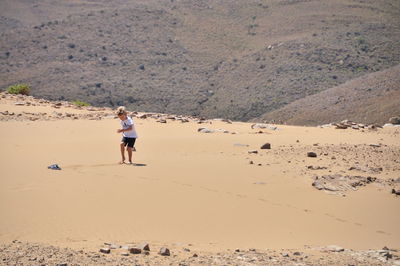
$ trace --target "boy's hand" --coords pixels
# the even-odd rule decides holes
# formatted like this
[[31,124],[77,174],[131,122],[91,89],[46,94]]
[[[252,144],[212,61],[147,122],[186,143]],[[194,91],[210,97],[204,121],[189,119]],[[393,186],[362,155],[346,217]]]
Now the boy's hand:
[[120,133],[124,131],[122,129],[118,129],[117,132],[118,133]]

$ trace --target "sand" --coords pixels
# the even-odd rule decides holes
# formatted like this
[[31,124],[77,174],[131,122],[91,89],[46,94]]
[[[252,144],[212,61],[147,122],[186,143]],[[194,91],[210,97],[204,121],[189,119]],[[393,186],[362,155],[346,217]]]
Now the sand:
[[[251,128],[251,124],[238,122],[229,123],[215,120],[200,124],[193,120],[187,123],[167,119],[167,123],[158,123],[152,118],[142,119],[134,118],[139,136],[133,158],[135,165],[120,165],[119,143],[122,136],[115,131],[119,128],[119,121],[106,114],[99,120],[61,118],[35,121],[19,118],[0,121],[0,243],[7,244],[14,240],[96,252],[106,242],[122,244],[148,242],[157,247],[166,246],[175,248],[190,247],[198,252],[223,252],[236,249],[250,249],[267,250],[316,248],[331,245],[337,245],[354,250],[380,249],[385,246],[400,249],[400,197],[391,192],[400,176],[400,127],[358,130],[312,127],[300,127],[277,125],[277,130]],[[373,182],[352,190],[330,193],[313,187],[314,176],[337,174],[378,178],[378,182]],[[0,112],[15,112],[14,116],[27,110],[32,113],[56,110],[50,103],[46,106],[15,106],[17,99],[8,96],[0,100]],[[200,127],[211,129],[223,129],[230,132],[198,133]],[[84,109],[61,107],[63,112],[92,113]],[[61,167],[61,171],[48,170],[47,166],[56,163]],[[271,143],[272,149],[261,151],[260,146],[267,142]],[[317,152],[317,158],[306,157],[309,151]],[[307,166],[321,166],[327,169],[311,170]],[[365,170],[348,170],[353,166],[359,166]],[[371,172],[371,168],[379,168],[383,171]],[[248,153],[257,149],[257,155]],[[376,148],[369,144],[380,144]]]

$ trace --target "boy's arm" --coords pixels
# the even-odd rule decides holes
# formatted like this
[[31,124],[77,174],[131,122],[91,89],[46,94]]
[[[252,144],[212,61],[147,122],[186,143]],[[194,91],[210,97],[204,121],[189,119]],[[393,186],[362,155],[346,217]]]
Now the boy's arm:
[[132,125],[130,126],[126,129],[120,129],[119,128],[118,133],[126,132],[132,130]]

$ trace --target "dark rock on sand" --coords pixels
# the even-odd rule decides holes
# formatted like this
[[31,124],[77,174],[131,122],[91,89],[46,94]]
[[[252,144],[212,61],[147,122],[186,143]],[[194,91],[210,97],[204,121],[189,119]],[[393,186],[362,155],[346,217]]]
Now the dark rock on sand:
[[313,157],[313,158],[317,157],[317,154],[314,152],[307,152],[307,157]]
[[265,143],[265,144],[261,146],[261,149],[271,149],[271,144],[269,143]]
[[160,249],[159,254],[163,256],[170,256],[170,250],[167,248],[164,247]]
[[139,248],[132,247],[134,248],[130,248],[129,251],[131,254],[141,254],[142,252],[143,251]]
[[105,248],[101,248],[100,251],[102,253],[106,254],[110,254],[111,251],[110,248],[103,247]]
[[140,245],[139,244],[139,248],[146,251],[150,251],[150,248],[148,243],[144,243]]

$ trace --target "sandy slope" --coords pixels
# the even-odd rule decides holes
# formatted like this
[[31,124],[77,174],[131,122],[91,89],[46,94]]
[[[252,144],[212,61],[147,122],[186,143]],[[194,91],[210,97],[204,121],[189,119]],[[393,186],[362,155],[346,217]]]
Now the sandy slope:
[[[400,232],[399,197],[390,193],[392,187],[384,183],[373,183],[354,191],[346,191],[343,196],[325,193],[311,186],[313,176],[337,173],[376,177],[383,182],[400,177],[400,128],[386,128],[375,131],[338,130],[325,128],[278,126],[278,130],[263,129],[264,134],[256,134],[260,129],[252,129],[248,123],[229,123],[218,121],[200,125],[193,121],[186,123],[168,120],[166,124],[156,123],[154,119],[135,119],[139,137],[134,156],[135,166],[118,165],[120,135],[115,132],[119,125],[118,120],[109,118],[100,120],[14,121],[0,121],[0,242],[5,243],[15,239],[78,248],[96,249],[106,242],[124,243],[146,241],[163,245],[192,244],[196,250],[216,251],[228,248],[301,248],[305,245],[320,246],[335,244],[354,249],[377,249],[386,246],[400,248]],[[383,171],[376,173],[353,172],[347,169],[352,165],[382,167]],[[237,134],[196,132],[199,127],[228,130]],[[8,103],[0,106],[0,112],[21,108]],[[56,162],[62,167],[62,171],[47,170],[47,166]],[[272,150],[259,150],[266,141],[272,144]],[[318,158],[307,158],[307,151],[317,151]],[[308,165],[328,167],[322,170],[308,170]],[[370,147],[370,143],[381,143],[381,148]],[[258,154],[248,154],[249,150],[258,150]],[[37,105],[30,108],[33,113]]]

